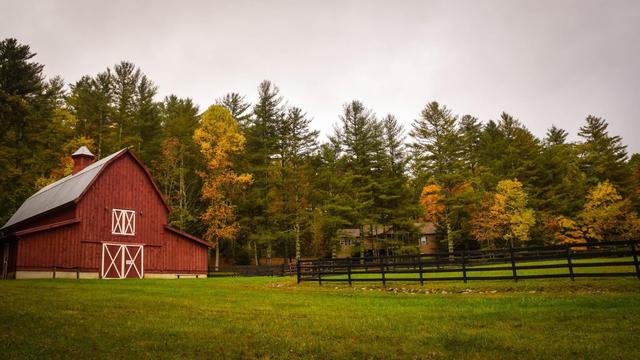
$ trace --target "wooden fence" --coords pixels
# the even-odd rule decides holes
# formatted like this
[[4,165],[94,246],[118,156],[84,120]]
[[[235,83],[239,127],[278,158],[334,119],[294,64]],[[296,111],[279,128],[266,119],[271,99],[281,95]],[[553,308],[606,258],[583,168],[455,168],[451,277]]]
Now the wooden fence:
[[275,276],[296,275],[296,267],[291,264],[283,264],[281,265],[232,265],[219,267],[217,271],[213,268],[209,268],[209,277],[227,277],[250,276]]
[[317,281],[321,286],[323,282],[357,282],[372,281],[386,283],[392,281],[425,283],[431,281],[458,281],[483,280],[509,280],[558,278],[599,277],[621,277],[632,276],[640,278],[640,266],[638,261],[640,241],[626,241],[587,243],[570,245],[509,248],[490,250],[456,251],[452,253],[442,252],[427,254],[355,258],[302,260],[296,264],[297,283],[305,281]]

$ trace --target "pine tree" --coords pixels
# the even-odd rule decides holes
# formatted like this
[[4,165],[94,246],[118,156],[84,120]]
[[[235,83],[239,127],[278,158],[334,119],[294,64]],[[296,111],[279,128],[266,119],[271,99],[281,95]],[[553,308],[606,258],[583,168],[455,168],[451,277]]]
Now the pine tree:
[[258,256],[257,251],[259,246],[267,250],[267,258],[271,258],[275,238],[273,222],[268,213],[269,201],[268,197],[272,186],[272,180],[269,175],[269,171],[277,151],[278,138],[277,127],[284,117],[283,101],[278,87],[265,80],[258,86],[258,100],[253,108],[253,115],[249,121],[245,131],[246,137],[246,149],[241,160],[243,167],[239,170],[252,174],[254,181],[247,194],[239,205],[242,216],[240,222],[242,226],[241,237],[245,237],[253,243],[254,257],[257,263]]
[[[382,165],[380,156],[383,152],[383,132],[381,124],[377,121],[372,111],[368,109],[359,101],[353,101],[344,105],[339,125],[335,128],[335,132],[331,140],[339,151],[345,167],[344,175],[345,187],[341,206],[348,207],[353,216],[351,220],[352,226],[359,228],[361,234],[365,234],[365,225],[368,225],[368,237],[372,237],[371,229],[376,225],[376,218],[375,197],[380,185],[378,181],[380,178]],[[361,242],[361,255],[364,255],[364,244]]]
[[170,221],[173,226],[195,234],[201,234],[205,231],[198,220],[203,205],[200,199],[202,180],[195,174],[205,168],[196,145],[193,140],[193,134],[198,125],[198,107],[188,98],[182,99],[170,94],[159,106],[163,129],[161,136],[162,140],[160,147],[163,156],[151,163],[153,172],[161,187],[172,209],[170,216]]
[[63,95],[61,80],[56,78],[46,81],[43,72],[43,65],[32,60],[37,54],[32,53],[29,46],[20,44],[14,39],[6,39],[0,42],[0,126],[2,130],[0,137],[0,187],[3,191],[0,197],[0,221],[4,222],[35,189],[37,179],[47,175],[52,167],[58,162],[59,152],[66,140],[59,132],[66,132],[69,125],[63,118],[53,119],[61,103]]
[[406,150],[404,130],[394,115],[389,114],[381,120],[383,134],[382,159],[381,173],[378,179],[379,190],[375,195],[376,202],[374,208],[378,215],[376,221],[384,230],[393,234],[391,242],[387,241],[382,246],[388,248],[402,246],[400,238],[404,234],[414,233],[413,219],[419,214],[418,204],[413,197],[413,193],[410,187],[407,172],[409,158]]
[[421,117],[412,123],[413,128],[410,134],[413,139],[412,145],[414,160],[414,169],[419,185],[434,184],[442,188],[443,195],[447,204],[443,221],[437,225],[445,232],[449,253],[453,252],[456,235],[459,229],[454,222],[454,209],[459,209],[460,203],[457,198],[462,187],[466,188],[463,171],[464,166],[461,137],[457,119],[446,106],[440,106],[436,101],[427,104],[421,113]]
[[220,98],[216,99],[216,104],[220,105],[226,108],[238,122],[242,130],[248,126],[250,120],[251,114],[250,110],[251,108],[251,104],[245,100],[245,96],[243,96],[238,93],[233,92],[227,94]]
[[627,155],[626,146],[622,144],[622,139],[618,136],[610,136],[608,132],[608,124],[604,119],[590,115],[586,119],[586,124],[580,128],[578,135],[584,140],[579,147],[580,164],[582,170],[585,174],[587,183],[591,186],[604,181],[609,180],[625,194],[627,194],[630,186],[630,173],[629,168],[626,163],[627,159]]
[[539,160],[538,189],[537,193],[539,198],[536,202],[539,210],[551,215],[573,216],[582,206],[586,192],[585,176],[580,169],[575,144],[566,143],[568,133],[562,129],[552,126],[547,132]]

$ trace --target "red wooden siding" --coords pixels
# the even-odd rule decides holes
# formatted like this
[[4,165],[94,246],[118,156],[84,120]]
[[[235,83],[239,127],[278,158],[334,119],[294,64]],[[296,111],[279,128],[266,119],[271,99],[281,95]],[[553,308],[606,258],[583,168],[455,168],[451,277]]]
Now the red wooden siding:
[[[167,224],[168,210],[145,171],[128,151],[107,166],[77,203],[76,207],[71,207],[41,219],[29,223],[29,227],[47,224],[76,217],[81,221],[77,223],[21,236],[18,243],[17,269],[25,270],[49,269],[53,266],[60,267],[79,267],[85,271],[99,271],[102,252],[102,242],[144,244],[144,273],[174,273],[178,274],[197,273],[202,274],[207,272],[207,247],[199,243],[163,228]],[[112,209],[135,210],[135,235],[111,235],[112,217]]]
[[[180,272],[207,272],[207,254],[206,247],[178,235],[169,232],[163,228],[167,224],[168,212],[161,198],[143,169],[137,163],[128,152],[108,167],[78,204],[78,216],[83,220],[80,226],[81,240],[95,242],[138,243],[145,244],[145,272],[171,273]],[[112,209],[135,210],[135,235],[111,235]],[[99,256],[92,263],[86,262],[87,267],[99,267]]]
[[72,225],[60,227],[46,231],[39,232],[23,236],[18,243],[18,250],[17,267],[21,270],[36,270],[54,267],[67,267],[72,268],[80,265],[80,254],[78,244],[75,240],[79,226],[79,222]]

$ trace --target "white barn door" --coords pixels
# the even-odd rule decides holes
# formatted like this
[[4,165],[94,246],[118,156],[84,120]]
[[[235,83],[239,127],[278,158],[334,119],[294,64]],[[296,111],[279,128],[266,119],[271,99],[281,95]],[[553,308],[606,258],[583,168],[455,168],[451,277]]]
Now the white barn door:
[[101,278],[106,279],[144,278],[144,249],[143,245],[124,244],[117,244],[103,243],[102,249],[101,266]]

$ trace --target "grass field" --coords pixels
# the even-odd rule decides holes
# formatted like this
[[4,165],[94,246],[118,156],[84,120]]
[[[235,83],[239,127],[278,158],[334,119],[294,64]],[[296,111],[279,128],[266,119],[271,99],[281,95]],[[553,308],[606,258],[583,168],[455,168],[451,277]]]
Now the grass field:
[[531,280],[519,282],[451,282],[431,283],[424,286],[391,284],[387,289],[374,284],[359,284],[353,288],[342,285],[295,284],[294,278],[224,278],[201,280],[133,280],[111,281],[89,280],[29,280],[0,282],[0,358],[31,358],[323,358],[468,358],[489,359],[512,358],[549,358],[640,359],[640,281],[635,278],[558,280]]

